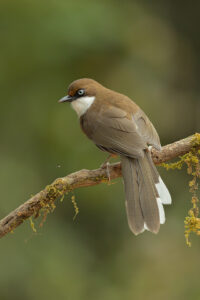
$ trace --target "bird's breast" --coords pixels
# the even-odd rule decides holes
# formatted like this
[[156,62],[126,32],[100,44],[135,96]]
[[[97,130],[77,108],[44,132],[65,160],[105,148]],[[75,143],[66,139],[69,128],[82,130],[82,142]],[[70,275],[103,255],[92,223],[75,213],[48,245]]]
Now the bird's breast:
[[89,113],[87,113],[83,114],[80,118],[80,125],[82,130],[86,135],[88,138],[92,139],[93,131],[94,133],[95,125],[93,121],[92,123],[92,120],[89,115]]

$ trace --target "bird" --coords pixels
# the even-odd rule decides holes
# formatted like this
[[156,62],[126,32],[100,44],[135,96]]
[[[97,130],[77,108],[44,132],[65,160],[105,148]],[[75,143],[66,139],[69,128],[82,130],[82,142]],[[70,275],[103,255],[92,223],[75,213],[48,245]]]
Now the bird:
[[61,98],[58,102],[60,103],[69,102],[77,114],[79,118],[81,128],[88,138],[93,141],[95,145],[103,151],[105,151],[112,155],[120,156],[125,194],[125,204],[129,228],[136,236],[146,230],[156,234],[160,228],[160,224],[165,224],[165,214],[163,204],[171,204],[172,200],[169,191],[160,176],[151,158],[151,146],[161,151],[161,145],[159,136],[155,128],[147,116],[138,105],[127,96],[107,88],[93,79],[87,78],[82,78],[74,81],[69,85],[67,95]]

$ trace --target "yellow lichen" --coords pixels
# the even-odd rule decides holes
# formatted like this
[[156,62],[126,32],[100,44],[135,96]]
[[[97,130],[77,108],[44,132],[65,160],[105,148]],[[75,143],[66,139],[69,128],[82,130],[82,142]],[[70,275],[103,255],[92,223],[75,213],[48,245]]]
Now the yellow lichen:
[[192,194],[192,201],[191,199],[192,206],[188,213],[188,216],[185,217],[185,222],[184,220],[185,228],[185,234],[186,242],[189,247],[191,246],[191,242],[189,241],[190,233],[195,233],[200,236],[200,229],[199,206],[199,200],[197,194],[198,186],[198,182],[200,179],[200,148],[199,150],[200,144],[200,134],[196,133],[194,138],[191,143],[192,143],[192,147],[190,151],[191,152],[186,153],[185,155],[181,156],[177,162],[168,164],[164,163],[160,164],[168,170],[171,169],[178,169],[180,170],[183,166],[185,163],[187,167],[187,173],[192,176],[192,178],[189,182],[189,190]]
[[40,205],[42,209],[42,214],[43,216],[39,226],[42,227],[45,221],[46,221],[47,215],[51,212],[53,212],[56,207],[55,202],[56,199],[60,197],[61,202],[64,198],[65,193],[66,193],[70,190],[70,186],[64,187],[67,185],[65,184],[64,186],[63,180],[60,178],[53,183],[53,184],[46,186],[45,190],[46,194],[44,196],[44,201],[43,199],[40,203]]
[[73,219],[74,221],[76,217],[79,212],[79,209],[77,203],[75,199],[75,197],[76,196],[72,195],[71,200],[74,207],[75,213]]
[[[58,178],[60,179],[55,180],[53,184],[46,186],[45,190],[41,192],[41,199],[39,203],[39,205],[35,210],[33,214],[35,218],[40,217],[38,216],[42,215],[42,219],[38,227],[42,227],[46,219],[48,214],[51,212],[53,212],[56,207],[55,202],[56,199],[60,197],[62,201],[66,193],[71,190],[70,185],[67,185],[65,181],[64,183],[62,178]],[[31,226],[34,232],[36,232],[32,219],[30,217],[30,220]]]
[[33,222],[31,217],[29,218],[31,227],[33,231],[33,232],[37,232],[36,228],[35,227],[34,222]]
[[64,193],[60,199],[60,202],[63,202],[65,194],[64,196]]
[[[193,208],[191,208],[188,213],[188,215],[185,219],[184,224],[185,222],[185,234],[186,242],[189,247],[191,246],[191,242],[189,240],[189,236],[192,231],[198,235],[200,235],[200,218],[197,218],[197,216],[199,212],[197,214],[194,210],[193,212]],[[194,205],[196,208],[196,203]]]

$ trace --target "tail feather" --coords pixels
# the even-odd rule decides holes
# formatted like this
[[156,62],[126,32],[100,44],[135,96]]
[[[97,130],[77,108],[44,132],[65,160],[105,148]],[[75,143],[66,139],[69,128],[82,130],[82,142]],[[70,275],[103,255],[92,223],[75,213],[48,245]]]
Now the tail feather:
[[122,168],[122,173],[124,181],[126,198],[126,208],[129,226],[132,232],[137,235],[137,234],[142,233],[145,229],[155,233],[159,232],[160,224],[165,224],[165,215],[164,211],[163,204],[171,204],[171,197],[156,168],[148,152],[145,153],[143,158],[135,159],[123,156],[121,156]]
[[154,181],[155,183],[156,189],[161,200],[162,204],[171,204],[172,202],[171,196],[167,188],[159,174],[152,160],[149,152],[146,152],[146,155],[149,162],[149,164],[151,168],[152,172],[152,176],[154,177]]
[[135,160],[130,159],[126,157],[122,157],[121,160],[122,160],[123,170],[123,177],[125,185],[125,190],[126,198],[125,203],[129,226],[132,232],[136,235],[144,231],[144,221],[140,205],[139,196],[139,186],[138,184],[136,171]]
[[144,219],[145,224],[149,231],[156,233],[159,231],[160,226],[159,209],[158,211],[157,196],[155,186],[152,176],[151,171],[149,167],[148,162],[145,157],[136,160],[138,167],[139,192],[141,208]]

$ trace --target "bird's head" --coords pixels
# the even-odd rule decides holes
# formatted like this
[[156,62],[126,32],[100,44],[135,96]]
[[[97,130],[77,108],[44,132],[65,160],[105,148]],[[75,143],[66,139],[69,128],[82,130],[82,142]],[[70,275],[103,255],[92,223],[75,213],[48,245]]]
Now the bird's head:
[[92,79],[86,78],[82,78],[84,79],[79,79],[72,82],[69,86],[67,95],[62,98],[58,101],[59,103],[68,102],[72,102],[77,100],[81,98],[91,97],[95,97],[97,92],[98,88],[102,87],[99,83]]
[[69,102],[71,103],[73,108],[77,113],[79,117],[85,113],[90,107],[93,103],[98,93],[103,87],[103,86],[94,80],[92,79],[86,78],[82,78],[84,79],[79,79],[71,83],[68,88],[68,92],[67,95],[62,98],[57,102],[61,103],[65,102]]

